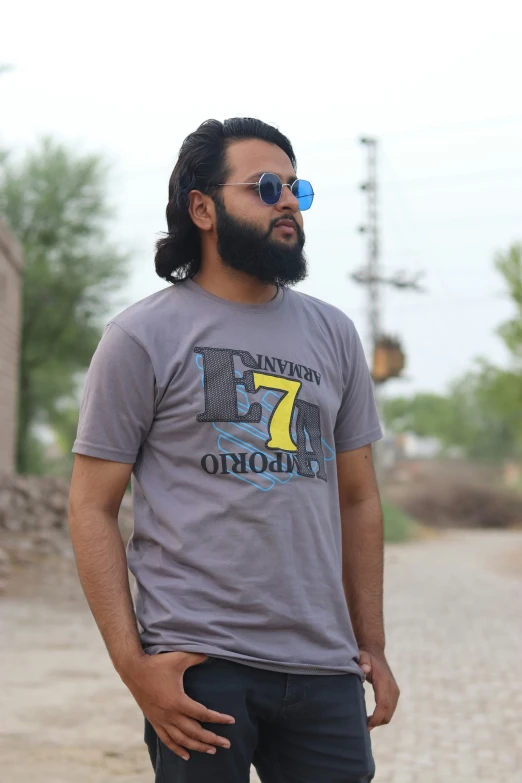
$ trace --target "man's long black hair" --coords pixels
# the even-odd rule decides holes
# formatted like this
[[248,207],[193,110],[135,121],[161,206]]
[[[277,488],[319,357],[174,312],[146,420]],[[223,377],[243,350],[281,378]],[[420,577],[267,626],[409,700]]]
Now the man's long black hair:
[[226,154],[228,145],[236,140],[259,139],[279,146],[287,155],[295,169],[296,161],[291,142],[276,128],[255,118],[232,118],[222,122],[211,119],[204,122],[183,141],[178,159],[169,182],[169,199],[166,211],[168,233],[156,243],[155,265],[156,273],[168,281],[176,283],[193,276],[200,270],[201,259],[199,231],[190,218],[188,193],[195,189],[219,199],[217,183],[224,183],[228,177]]

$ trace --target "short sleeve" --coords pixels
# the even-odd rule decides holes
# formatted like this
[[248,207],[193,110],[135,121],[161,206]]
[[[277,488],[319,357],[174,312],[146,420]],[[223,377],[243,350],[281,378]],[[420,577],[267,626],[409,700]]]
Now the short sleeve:
[[152,425],[155,409],[155,377],[151,359],[144,347],[117,323],[111,322],[106,328],[89,367],[80,410],[77,437],[71,450],[75,453],[115,461],[134,464],[140,448],[145,440]]
[[337,452],[350,451],[372,443],[380,439],[383,435],[379,420],[373,389],[373,385],[360,338],[353,323],[349,321],[349,331],[343,345],[343,365],[344,387],[341,405],[337,416],[335,428],[335,443]]

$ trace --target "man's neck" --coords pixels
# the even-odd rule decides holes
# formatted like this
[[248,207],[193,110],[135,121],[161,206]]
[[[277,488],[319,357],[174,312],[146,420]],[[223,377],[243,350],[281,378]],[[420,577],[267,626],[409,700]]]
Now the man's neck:
[[277,294],[277,285],[269,283],[265,283],[245,273],[227,267],[219,260],[218,264],[214,264],[210,267],[204,264],[200,270],[194,277],[194,281],[207,291],[220,298],[235,302],[250,304],[261,304],[271,301]]

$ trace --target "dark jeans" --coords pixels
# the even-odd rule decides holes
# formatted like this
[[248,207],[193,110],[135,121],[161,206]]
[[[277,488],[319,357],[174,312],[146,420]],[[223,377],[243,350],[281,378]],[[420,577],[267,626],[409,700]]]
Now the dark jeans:
[[205,663],[187,669],[184,680],[187,695],[211,709],[231,715],[237,720],[234,725],[204,724],[206,728],[231,740],[231,749],[218,748],[215,756],[190,750],[190,761],[184,761],[164,745],[149,722],[145,721],[145,738],[155,772],[155,783],[248,783],[250,764],[254,764],[262,783],[369,783],[373,778],[375,770],[370,743],[362,682],[356,674],[326,676],[320,675],[294,675],[262,670],[210,657]]

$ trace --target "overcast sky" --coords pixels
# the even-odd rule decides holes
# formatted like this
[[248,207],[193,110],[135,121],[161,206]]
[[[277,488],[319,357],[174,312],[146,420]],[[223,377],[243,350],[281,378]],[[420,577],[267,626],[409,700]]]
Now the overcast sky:
[[408,358],[406,379],[388,384],[389,395],[424,390],[441,391],[480,354],[502,364],[507,357],[493,329],[512,312],[492,263],[495,253],[522,239],[522,106],[520,40],[522,9],[514,0],[337,2],[169,2],[92,1],[88,3],[19,1],[3,7],[0,60],[16,68],[0,80],[0,143],[21,151],[48,133],[84,152],[101,152],[112,162],[111,199],[118,212],[112,233],[132,255],[132,270],[123,297],[128,304],[166,285],[154,274],[153,244],[163,229],[168,179],[183,138],[204,119],[251,115],[275,124],[291,139],[298,158],[298,173],[313,182],[317,198],[305,218],[310,275],[299,289],[337,305],[354,319],[364,339],[367,335],[366,293],[348,277],[365,263],[365,243],[356,229],[364,218],[365,202],[358,185],[364,179],[365,157],[357,138],[363,133],[379,138],[379,182],[383,271],[425,272],[426,294],[385,291],[384,327],[402,337]]

